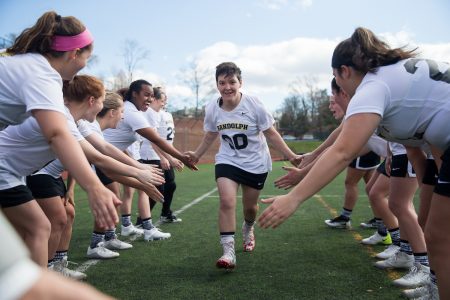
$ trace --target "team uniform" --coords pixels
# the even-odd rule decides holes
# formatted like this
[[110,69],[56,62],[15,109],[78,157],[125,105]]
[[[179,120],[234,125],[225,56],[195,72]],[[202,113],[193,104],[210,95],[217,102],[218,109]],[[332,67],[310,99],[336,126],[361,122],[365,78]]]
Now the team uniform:
[[416,175],[411,164],[408,159],[406,150],[404,146],[398,143],[389,142],[390,151],[392,152],[391,175],[393,177],[416,177]]
[[45,57],[40,54],[29,53],[20,55],[4,56],[0,57],[0,130],[4,130],[5,126],[19,124],[31,115],[31,111],[39,109],[56,111],[65,114],[62,90],[62,79],[59,73],[53,68]]
[[450,81],[449,77],[450,69],[448,64],[422,59],[413,58],[404,60],[392,65],[380,67],[376,73],[367,73],[358,87],[347,110],[346,118],[358,113],[374,113],[380,115],[382,119],[378,128],[378,133],[387,140],[410,146],[421,146],[426,142],[444,151],[439,177],[435,192],[444,196],[450,197],[450,186],[445,183],[450,182],[450,121]]
[[378,156],[375,152],[371,151],[366,154],[363,155],[356,158],[350,163],[349,167],[360,170],[371,170],[377,168],[380,163],[380,156]]
[[206,107],[206,111],[204,125],[204,130],[211,132],[218,132],[220,136],[220,148],[215,158],[216,172],[216,179],[220,177],[226,177],[238,183],[246,185],[259,190],[263,188],[268,173],[271,169],[272,165],[269,149],[263,132],[273,126],[274,120],[264,107],[262,103],[255,97],[242,94],[241,100],[236,108],[229,112],[222,109],[219,104],[220,100],[210,102]]

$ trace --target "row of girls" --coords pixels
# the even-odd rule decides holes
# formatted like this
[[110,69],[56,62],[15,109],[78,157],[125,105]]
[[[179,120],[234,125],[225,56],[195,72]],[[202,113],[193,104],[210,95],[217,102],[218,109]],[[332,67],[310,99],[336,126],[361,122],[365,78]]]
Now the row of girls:
[[[61,260],[60,269],[64,269],[74,211],[70,201],[62,200],[65,188],[60,175],[65,168],[86,192],[95,223],[95,233],[113,231],[118,221],[116,206],[121,204],[118,195],[107,188],[92,170],[90,162],[107,174],[107,178],[142,190],[152,199],[160,201],[163,197],[156,187],[164,182],[163,173],[152,165],[141,164],[123,153],[124,148],[117,148],[102,139],[101,129],[118,126],[124,109],[124,124],[128,114],[147,109],[151,95],[142,95],[141,86],[137,89],[130,88],[130,99],[124,105],[120,96],[112,93],[106,94],[102,82],[92,76],[75,76],[84,67],[93,51],[93,36],[79,20],[73,17],[62,17],[54,12],[47,12],[38,19],[35,25],[23,31],[17,38],[12,46],[1,53],[0,62],[0,204],[0,236],[4,244],[0,258],[0,289],[5,299],[81,299],[111,299],[85,284],[69,281],[46,270],[49,260]],[[149,139],[162,149],[189,167],[195,169],[190,160],[157,135],[154,129],[144,122],[136,127],[123,127],[123,145],[132,144],[137,135],[127,133],[127,129]],[[142,222],[149,219],[149,208],[140,208]],[[98,127],[92,128],[80,120],[94,122],[100,112]],[[153,228],[144,225],[145,238]],[[26,175],[30,186],[26,186]]]

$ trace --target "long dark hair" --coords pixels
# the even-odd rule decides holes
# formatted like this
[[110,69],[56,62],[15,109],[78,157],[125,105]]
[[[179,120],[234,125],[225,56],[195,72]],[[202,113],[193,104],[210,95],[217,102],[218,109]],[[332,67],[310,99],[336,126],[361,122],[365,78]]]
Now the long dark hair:
[[138,93],[141,91],[142,87],[142,85],[148,85],[152,88],[152,84],[145,80],[141,79],[132,82],[129,87],[125,94],[124,100],[130,101],[131,99],[132,101],[132,93],[134,92]]

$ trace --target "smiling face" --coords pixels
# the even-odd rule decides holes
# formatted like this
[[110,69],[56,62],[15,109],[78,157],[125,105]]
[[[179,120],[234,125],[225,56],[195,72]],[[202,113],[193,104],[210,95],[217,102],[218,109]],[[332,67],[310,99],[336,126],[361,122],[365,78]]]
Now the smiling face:
[[329,108],[333,115],[336,120],[339,120],[343,118],[344,116],[344,112],[340,105],[335,101],[335,91],[333,91],[333,95],[331,96],[330,97],[329,104]]
[[241,82],[236,75],[229,75],[223,74],[225,75],[219,75],[217,81],[217,87],[221,96],[223,101],[226,102],[232,102],[239,101],[240,97],[240,92],[239,90],[242,84]]
[[134,103],[138,110],[142,111],[146,111],[149,107],[151,102],[153,99],[153,87],[147,84],[142,84],[139,92],[134,92],[133,90],[132,97],[132,102]]

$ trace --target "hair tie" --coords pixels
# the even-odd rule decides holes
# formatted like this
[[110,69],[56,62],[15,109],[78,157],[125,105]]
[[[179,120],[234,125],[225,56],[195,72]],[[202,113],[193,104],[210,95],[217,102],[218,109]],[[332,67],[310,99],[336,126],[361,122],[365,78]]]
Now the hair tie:
[[61,19],[62,17],[61,16],[57,14],[55,17],[55,21],[59,23],[60,21],[61,23]]

